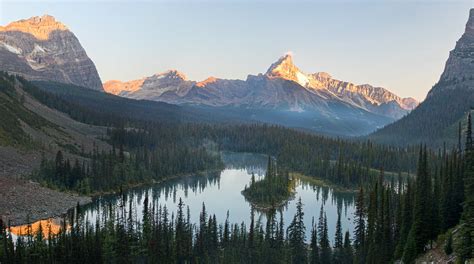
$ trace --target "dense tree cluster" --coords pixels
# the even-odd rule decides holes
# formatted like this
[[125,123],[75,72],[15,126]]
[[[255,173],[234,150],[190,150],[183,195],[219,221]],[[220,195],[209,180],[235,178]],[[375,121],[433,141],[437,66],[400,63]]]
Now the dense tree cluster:
[[457,134],[457,125],[460,120],[464,120],[467,111],[471,108],[474,101],[474,91],[468,82],[457,83],[453,80],[447,82],[443,80],[432,88],[433,90],[421,104],[409,114],[396,122],[392,123],[370,135],[369,138],[378,143],[403,146],[416,144],[420,142],[425,142],[431,147],[442,147],[446,142],[451,146],[456,144]]
[[[296,214],[286,230],[283,226],[282,214],[272,210],[267,213],[267,220],[265,224],[255,219],[253,211],[251,215],[251,221],[248,227],[244,224],[231,224],[227,218],[223,224],[218,223],[215,215],[209,215],[204,204],[197,224],[190,223],[189,209],[179,200],[177,212],[171,214],[166,207],[158,206],[154,201],[150,202],[146,194],[142,212],[135,212],[132,208],[125,210],[129,202],[125,196],[120,210],[110,207],[106,216],[102,218],[93,226],[82,223],[80,206],[65,219],[60,233],[54,235],[48,230],[46,238],[41,227],[33,233],[29,227],[27,236],[19,237],[15,245],[11,235],[1,221],[0,242],[0,262],[5,263],[270,263],[351,263],[352,249],[349,233],[342,238],[341,227],[339,218],[335,245],[331,246],[328,236],[327,219],[323,210],[319,223],[313,226],[310,247],[307,246],[303,207],[300,199],[297,203]],[[136,222],[136,214],[142,214],[143,222]]]
[[[418,168],[415,179],[399,177],[398,183],[384,184],[382,175],[369,189],[368,195],[361,187],[356,203],[354,245],[356,263],[388,263],[395,260],[401,259],[406,263],[411,263],[421,254],[430,249],[437,236],[446,232],[451,228],[457,225],[463,214],[463,228],[466,239],[466,244],[460,244],[458,251],[466,253],[457,254],[463,259],[469,259],[472,255],[472,231],[468,231],[473,217],[465,217],[468,206],[467,202],[471,194],[467,192],[469,188],[469,176],[474,170],[469,168],[469,150],[464,156],[460,148],[449,151],[443,151],[437,159],[429,158],[436,153],[432,153],[425,147],[419,149]],[[453,252],[453,237],[449,231],[445,246],[447,252]],[[470,145],[470,128],[468,131],[467,150]]]
[[121,144],[117,151],[115,147],[109,152],[100,152],[96,147],[92,153],[86,155],[90,160],[80,162],[76,159],[73,163],[64,157],[62,152],[58,151],[54,160],[43,159],[39,169],[32,175],[35,179],[51,187],[72,190],[87,194],[96,192],[114,190],[136,184],[162,180],[172,176],[187,174],[213,169],[221,169],[223,165],[218,155],[210,153],[203,147],[197,148],[175,145],[151,149],[144,148],[134,149],[130,152],[125,152]]
[[242,193],[249,202],[254,206],[261,209],[277,208],[285,204],[288,199],[293,195],[294,189],[294,180],[291,180],[287,171],[279,171],[275,165],[275,161],[270,157],[268,157],[268,161],[266,173],[263,180],[255,181],[255,175],[252,173],[251,181],[248,187],[246,186]]

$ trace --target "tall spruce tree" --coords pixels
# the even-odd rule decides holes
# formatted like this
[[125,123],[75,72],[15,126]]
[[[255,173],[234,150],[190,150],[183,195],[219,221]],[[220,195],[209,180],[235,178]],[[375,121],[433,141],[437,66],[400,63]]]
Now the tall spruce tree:
[[303,219],[304,214],[303,209],[303,205],[300,197],[297,203],[297,210],[292,222],[291,223],[288,228],[288,233],[289,243],[291,251],[291,263],[306,263],[307,259],[307,254],[305,240],[305,230],[306,230]]
[[364,190],[361,186],[356,199],[356,209],[354,215],[354,237],[355,259],[355,263],[365,263],[365,251],[366,229],[366,216]]
[[461,224],[461,242],[459,247],[456,251],[460,258],[463,262],[474,257],[474,149],[472,137],[472,127],[471,112],[468,115],[468,126],[466,132],[465,158],[464,177],[464,190],[465,200],[463,206],[463,210]]

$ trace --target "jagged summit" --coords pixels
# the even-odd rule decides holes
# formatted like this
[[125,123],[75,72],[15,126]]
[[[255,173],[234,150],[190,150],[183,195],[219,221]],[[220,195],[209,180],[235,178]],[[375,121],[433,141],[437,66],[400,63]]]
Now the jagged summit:
[[465,32],[474,32],[474,8],[470,9],[470,12],[468,21],[466,25]]
[[62,23],[58,21],[52,16],[46,14],[42,16],[35,16],[28,19],[23,19],[18,21],[12,22],[5,26],[0,26],[0,31],[17,31],[27,33],[32,35],[36,38],[40,40],[47,40],[51,32],[59,30],[60,31],[64,31],[68,30],[67,26]]
[[[314,109],[321,110],[327,102],[335,102],[380,115],[392,118],[399,118],[417,106],[418,102],[411,98],[402,98],[383,88],[369,85],[359,85],[335,79],[327,72],[318,72],[311,74],[304,73],[294,64],[292,53],[287,53],[270,66],[264,75],[249,75],[245,81],[221,79],[210,77],[200,82],[188,81],[184,75],[176,70],[172,70],[139,80],[121,83],[115,82],[108,82],[104,84],[106,91],[131,98],[164,101],[170,103],[181,103],[198,104],[214,106],[229,106],[282,107],[287,107],[291,110]],[[294,83],[282,82],[283,79]],[[120,84],[123,88],[120,92]]]
[[292,55],[290,54],[285,54],[285,55],[279,58],[276,62],[271,65],[267,71],[266,75],[270,76],[279,77],[288,75],[293,73],[295,70],[298,71],[298,68],[294,65]]
[[265,75],[270,78],[280,78],[297,82],[302,86],[305,87],[309,85],[310,81],[307,76],[296,67],[293,62],[293,58],[291,53],[288,53],[283,56],[277,61],[270,66]]
[[160,73],[155,74],[154,76],[160,78],[177,79],[183,80],[187,80],[187,76],[183,73],[177,70],[173,69]]
[[469,87],[473,87],[474,81],[474,63],[473,65],[474,57],[474,9],[471,8],[468,20],[465,27],[465,31],[461,37],[457,42],[454,49],[450,53],[443,72],[437,85],[428,93],[428,97],[437,92],[442,90],[455,88],[458,86],[463,85]]

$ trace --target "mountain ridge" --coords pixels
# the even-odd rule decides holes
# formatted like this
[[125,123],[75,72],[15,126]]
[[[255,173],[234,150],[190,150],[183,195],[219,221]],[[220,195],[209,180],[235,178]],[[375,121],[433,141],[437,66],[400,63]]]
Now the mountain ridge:
[[[110,81],[104,83],[105,91],[131,98],[164,101],[170,103],[183,104],[187,103],[214,106],[248,106],[255,98],[248,98],[255,95],[256,83],[275,82],[275,85],[282,82],[278,80],[284,80],[293,82],[307,91],[307,97],[318,97],[328,100],[340,101],[373,113],[397,119],[414,109],[419,103],[413,98],[402,98],[382,87],[375,87],[367,84],[359,85],[334,79],[328,73],[320,72],[309,74],[302,72],[293,62],[292,54],[285,54],[270,66],[265,74],[249,75],[246,80],[232,80],[210,77],[205,80],[198,82],[183,79],[181,84],[175,84],[178,86],[185,83],[186,89],[180,89],[180,93],[175,92],[179,90],[169,86],[163,93],[149,92],[154,89],[163,91],[163,85],[155,82],[155,87],[148,85],[145,90],[139,85],[133,89],[128,89],[128,84],[137,82],[138,80],[123,82],[123,90]],[[310,109],[319,109],[315,105],[299,104],[289,94],[287,98],[282,98],[281,94],[276,96],[286,103],[288,111],[302,111]],[[279,108],[278,102],[260,105],[262,106]],[[299,98],[298,102],[307,103],[312,99]],[[226,99],[223,90],[228,90],[228,95]],[[263,101],[274,96],[269,94]],[[138,79],[151,79],[153,76]],[[284,93],[292,93],[288,91]]]

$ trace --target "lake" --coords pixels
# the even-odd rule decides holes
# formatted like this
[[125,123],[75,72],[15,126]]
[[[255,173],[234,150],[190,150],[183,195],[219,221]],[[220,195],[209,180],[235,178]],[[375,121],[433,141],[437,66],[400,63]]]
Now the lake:
[[[141,222],[141,218],[145,196],[148,195],[149,202],[156,208],[166,206],[170,213],[176,214],[178,202],[180,198],[189,209],[191,222],[198,224],[201,210],[204,202],[208,215],[216,215],[218,223],[223,224],[228,214],[230,223],[245,223],[248,228],[250,222],[251,206],[240,192],[250,183],[253,172],[257,181],[264,176],[267,163],[267,156],[257,154],[224,152],[222,156],[226,168],[220,172],[212,172],[173,179],[156,185],[136,188],[127,191],[122,195],[108,195],[99,197],[89,204],[83,206],[83,223],[87,222],[94,226],[98,219],[108,216],[110,206],[115,209],[115,216],[120,216],[122,212],[128,213],[130,204],[137,222]],[[341,220],[343,231],[349,230],[352,236],[354,227],[353,220],[355,194],[345,192],[338,192],[329,187],[317,186],[309,182],[297,179],[294,199],[290,200],[277,214],[277,219],[280,220],[280,211],[283,216],[285,227],[291,222],[296,211],[296,202],[300,197],[303,203],[304,217],[308,240],[312,224],[312,218],[316,223],[319,217],[321,205],[324,205],[324,209],[328,219],[329,236],[332,242],[334,238],[338,210],[341,214]],[[33,223],[32,227],[34,231],[41,223],[44,231],[48,230],[47,224],[57,228],[60,224],[61,218],[54,218]],[[15,236],[26,233],[25,225],[13,228],[12,232]],[[256,211],[255,220],[260,220],[264,226],[266,220],[265,213]]]

